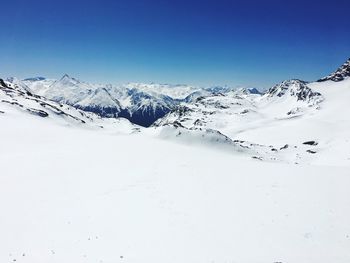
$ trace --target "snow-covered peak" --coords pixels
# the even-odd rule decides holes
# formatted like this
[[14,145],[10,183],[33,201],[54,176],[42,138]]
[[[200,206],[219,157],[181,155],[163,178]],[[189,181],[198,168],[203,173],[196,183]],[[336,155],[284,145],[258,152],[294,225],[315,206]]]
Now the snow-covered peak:
[[238,95],[260,95],[262,94],[258,89],[254,88],[240,88],[238,89],[233,91],[233,93],[234,93]]
[[84,83],[75,78],[71,77],[67,74],[65,74],[62,78],[53,84],[54,85],[59,85],[69,87],[75,87],[90,88],[90,85],[86,83]]
[[324,100],[324,97],[318,92],[314,90],[309,87],[309,83],[299,80],[296,79],[292,80],[287,80],[280,83],[267,90],[263,96],[259,100],[260,106],[266,107],[270,109],[268,114],[277,118],[282,118],[286,114],[289,116],[299,116],[319,108],[320,103]]
[[81,109],[101,115],[105,117],[117,117],[119,112],[121,111],[121,106],[119,101],[115,98],[113,98],[106,88],[99,88],[97,89],[89,92],[89,93],[85,98],[80,101],[77,102],[74,106]]
[[271,97],[281,97],[292,92],[297,91],[295,90],[306,88],[306,86],[307,82],[296,79],[291,79],[293,80],[286,80],[274,86],[268,90],[265,94],[266,96]]
[[309,105],[314,105],[318,103],[322,100],[322,97],[320,93],[314,91],[308,87],[308,82],[296,79],[292,79],[294,80],[287,80],[280,83],[276,85],[271,88],[265,93],[263,97],[266,98],[270,98],[291,97],[299,101],[305,102],[311,104]]
[[337,82],[340,81],[344,80],[346,78],[350,77],[350,57],[343,65],[339,67],[336,71],[329,75],[317,81],[320,82],[327,81],[329,80]]
[[247,88],[247,90],[248,90],[250,94],[263,94],[256,88]]
[[124,86],[128,89],[135,89],[154,95],[159,95],[159,94],[168,96],[174,99],[183,99],[192,93],[200,89],[199,87],[191,86],[192,85],[178,84],[159,84],[153,83],[149,84],[141,83],[129,83]]

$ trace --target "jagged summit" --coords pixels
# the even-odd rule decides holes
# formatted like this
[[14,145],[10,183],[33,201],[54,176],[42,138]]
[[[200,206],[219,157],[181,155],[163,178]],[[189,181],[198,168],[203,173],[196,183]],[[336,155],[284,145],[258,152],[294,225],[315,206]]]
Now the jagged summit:
[[68,81],[72,82],[72,81],[77,83],[81,82],[75,78],[72,77],[67,74],[64,74],[59,81]]
[[79,89],[79,91],[83,90],[85,92],[88,90],[93,88],[91,84],[83,82],[75,78],[68,75],[69,74],[64,74],[61,79],[58,80],[53,83],[51,87],[53,88],[66,89],[73,89],[71,88]]
[[256,88],[249,88],[246,90],[248,90],[250,94],[263,94]]
[[240,88],[234,91],[234,92],[238,94],[243,94],[248,95],[252,94],[259,95],[263,94],[256,88]]
[[284,97],[288,97],[296,99],[296,101],[306,102],[310,107],[318,104],[323,101],[322,95],[318,92],[313,90],[308,86],[308,82],[296,79],[287,80],[280,83],[276,85],[271,88],[265,93],[263,97],[271,99],[275,98]]
[[326,81],[330,80],[336,82],[341,81],[348,77],[350,77],[350,57],[343,65],[339,67],[336,71],[329,75],[317,81],[320,82]]
[[277,84],[268,90],[266,90],[268,91],[264,94],[270,97],[274,97],[275,96],[280,97],[284,96],[287,92],[292,90],[294,88],[302,88],[306,87],[307,82],[297,79],[290,79],[292,80],[287,80],[280,82],[282,83]]

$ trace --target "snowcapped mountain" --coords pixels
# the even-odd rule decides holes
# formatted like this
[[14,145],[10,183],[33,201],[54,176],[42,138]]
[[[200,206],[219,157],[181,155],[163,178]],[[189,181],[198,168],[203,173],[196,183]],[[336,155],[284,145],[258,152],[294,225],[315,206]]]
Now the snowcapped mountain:
[[[10,79],[6,81],[0,80],[0,113],[4,116],[13,117],[18,115],[20,119],[24,113],[27,116],[33,116],[40,117],[51,123],[82,128],[96,129],[106,128],[114,130],[119,130],[118,124],[125,128],[126,132],[131,132],[138,129],[138,127],[133,125],[126,120],[120,119],[110,119],[102,118],[98,115],[86,111],[80,110],[66,104],[52,101],[43,96],[32,93],[27,86],[24,86],[22,82],[19,82],[15,79]],[[22,85],[17,85],[18,83]]]
[[148,86],[144,84],[129,84],[125,86],[98,85],[82,82],[65,74],[60,80],[49,80],[41,78],[26,79],[22,82],[33,92],[57,102],[70,105],[82,110],[95,113],[103,117],[113,118],[118,117],[123,117],[128,119],[137,124],[144,126],[149,126],[157,119],[163,116],[173,108],[177,100],[162,94],[158,91],[156,92],[158,87],[164,90],[173,90],[175,95],[186,94],[193,88],[184,86],[178,87],[184,91],[179,92],[175,87],[162,85],[158,86],[154,84]]
[[66,74],[59,80],[46,79],[41,77],[30,78],[22,81],[16,80],[17,85],[21,85],[25,86],[34,93],[48,98],[54,101],[70,105],[79,109],[95,113],[103,117],[111,118],[122,117],[126,118],[136,124],[147,127],[154,123],[158,119],[164,116],[178,105],[183,100],[187,101],[199,94],[210,94],[230,89],[226,87],[217,87],[205,89],[184,85],[154,84],[131,83],[119,86],[105,85],[99,85],[82,82]]
[[[235,142],[215,131],[195,131],[165,127],[161,129],[143,129],[149,132],[156,132],[156,138],[141,131],[126,135],[98,128],[92,130],[82,129],[85,125],[58,125],[47,117],[43,118],[6,103],[0,103],[0,125],[0,205],[1,209],[0,226],[0,262],[31,263],[64,262],[71,263],[124,262],[145,263],[248,262],[272,262],[325,263],[330,262],[345,263],[350,262],[349,245],[349,188],[350,184],[349,165],[342,167],[339,162],[342,155],[332,152],[322,165],[298,165],[260,161],[260,156],[254,151],[269,151],[270,156],[288,154],[295,150],[293,145],[277,149],[244,143]],[[309,119],[310,126],[301,126],[299,131],[293,130],[285,134],[286,138],[296,133],[302,141],[306,137],[313,138],[320,133],[318,125],[308,132],[314,123]],[[334,144],[327,145],[327,141],[318,141],[319,145],[303,145],[306,157],[317,156]],[[330,105],[324,105],[325,109],[334,106],[340,86],[333,86],[325,96]],[[261,138],[274,143],[278,134],[270,130]],[[333,133],[334,139],[342,143],[340,134]],[[124,123],[116,122],[113,129],[119,127]],[[338,114],[337,121],[347,116]],[[349,145],[343,144],[344,154]],[[315,155],[305,151],[318,151]],[[339,125],[332,130],[341,130]],[[333,158],[333,167],[328,165]],[[281,121],[280,126],[289,124]],[[337,125],[347,124],[345,120]],[[333,126],[332,122],[323,126]],[[284,134],[290,128],[285,127]],[[260,131],[254,135],[263,135]]]
[[[185,134],[184,130],[195,133],[195,131],[216,131],[244,147],[248,148],[256,153],[257,158],[267,160],[276,160],[299,163],[304,162],[317,162],[321,159],[325,160],[329,153],[322,155],[329,150],[337,151],[345,164],[350,156],[350,151],[344,151],[343,145],[348,145],[350,150],[349,136],[344,134],[350,130],[350,118],[346,118],[346,122],[338,120],[338,112],[342,111],[340,105],[350,97],[350,79],[346,79],[335,84],[331,81],[309,83],[299,80],[288,80],[274,86],[262,94],[243,89],[225,93],[209,94],[198,96],[191,100],[183,102],[164,117],[155,122],[154,129],[168,129],[172,127]],[[318,147],[309,147],[303,142],[317,142]],[[338,141],[334,140],[334,134],[339,134]],[[339,127],[341,121],[345,126]],[[326,116],[337,115],[332,118]],[[325,122],[333,124],[328,126]]]
[[149,84],[141,83],[129,83],[125,85],[125,89],[126,88],[130,90],[139,90],[139,91],[154,95],[156,94],[160,95],[164,95],[170,97],[174,99],[181,100],[185,98],[189,95],[196,91],[201,90],[200,88],[193,86],[186,85],[182,84],[173,85],[169,84],[159,84],[153,83]]
[[341,81],[349,77],[350,77],[350,59],[348,59],[343,65],[339,67],[336,71],[329,75],[317,81],[321,82],[325,81],[330,80],[337,82],[337,81]]
[[170,97],[166,95],[158,94],[153,93],[152,95],[143,91],[134,88],[127,91],[127,96],[129,105],[125,107],[119,114],[119,117],[123,117],[128,119],[132,122],[138,124],[142,126],[147,127],[154,123],[154,121],[162,117],[166,114],[177,105],[177,101]]
[[[129,86],[93,85],[65,76],[59,80],[35,78],[22,81],[15,78],[0,81],[0,205],[2,213],[0,219],[0,262],[23,262],[27,263],[48,262],[180,262],[184,263],[203,262],[333,262],[350,263],[349,193],[350,183],[350,117],[348,110],[350,95],[350,78],[312,82],[289,80],[276,85],[262,94],[253,89],[234,89],[218,88],[200,89],[168,87],[162,85],[159,92],[156,85],[136,87]],[[140,127],[123,118],[113,118],[125,114],[128,118],[146,125],[169,110],[149,128]]]
[[[342,101],[347,93],[348,78],[343,74],[343,81],[339,78],[316,82],[307,82],[295,79],[283,81],[262,93],[256,89],[243,88],[237,89],[217,86],[204,88],[182,85],[152,84],[131,83],[119,86],[107,85],[97,85],[80,81],[67,75],[58,80],[47,79],[40,77],[32,78],[21,81],[15,78],[9,78],[7,82],[9,86],[13,86],[25,94],[32,94],[46,100],[47,104],[55,102],[75,113],[70,115],[77,117],[82,114],[93,113],[89,118],[95,120],[97,115],[103,123],[109,118],[125,118],[133,123],[146,127],[153,126],[148,132],[157,137],[187,141],[191,140],[201,142],[206,141],[210,142],[216,141],[233,149],[243,149],[253,157],[264,160],[292,162],[311,162],[321,158],[315,154],[315,149],[306,148],[303,142],[313,141],[323,147],[322,142],[333,141],[328,134],[316,132],[312,134],[305,131],[301,133],[298,129],[308,125],[308,121],[315,123],[314,127],[319,126],[322,131],[329,129],[322,126],[325,121],[322,116],[328,116],[337,112],[331,110],[338,101]],[[346,72],[349,63],[345,63],[337,72]],[[46,115],[41,111],[46,111],[40,105],[36,108],[39,115]],[[342,132],[346,127],[339,128],[340,138],[346,138]],[[328,98],[328,87],[333,87],[334,92]],[[340,147],[337,142],[333,149]],[[296,130],[294,134],[290,134],[291,130]],[[334,87],[334,82],[339,84]],[[335,124],[331,127],[340,126]]]
[[273,117],[291,115],[317,106],[323,99],[321,94],[310,89],[305,82],[298,80],[288,80],[274,86],[263,94],[256,90],[244,89],[240,89],[224,93],[215,93],[217,94],[207,93],[193,98],[184,102],[165,117],[157,121],[154,126],[168,125],[173,122],[180,123],[188,128],[202,127],[207,124],[213,128],[227,126],[232,127],[236,127],[236,122],[241,122],[242,119],[247,120],[254,115],[258,119],[266,115],[262,113],[266,108],[278,106],[280,108],[273,113]]
[[294,97],[299,101],[304,101],[304,102],[317,104],[319,102],[321,94],[317,92],[312,91],[307,85],[308,83],[304,81],[298,80],[286,80],[281,83],[276,85],[268,90],[264,95],[269,98],[278,97],[289,96]]

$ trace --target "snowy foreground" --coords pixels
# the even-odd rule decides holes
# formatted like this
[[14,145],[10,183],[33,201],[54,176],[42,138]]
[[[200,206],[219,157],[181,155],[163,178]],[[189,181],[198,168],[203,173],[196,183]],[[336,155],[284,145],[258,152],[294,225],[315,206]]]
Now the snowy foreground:
[[55,124],[45,119],[9,111],[1,116],[0,179],[0,262],[61,263],[95,262],[100,263],[118,262],[187,263],[278,262],[295,263],[326,262],[345,263],[350,262],[350,169],[344,166],[297,165],[258,161],[233,153],[198,146],[194,147],[172,141],[162,140],[140,132],[126,135],[121,132],[76,128]]

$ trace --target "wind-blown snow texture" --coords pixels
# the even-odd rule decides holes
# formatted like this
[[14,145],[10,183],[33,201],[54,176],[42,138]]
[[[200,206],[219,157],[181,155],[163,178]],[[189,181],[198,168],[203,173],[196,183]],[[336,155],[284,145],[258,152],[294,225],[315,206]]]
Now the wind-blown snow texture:
[[350,260],[350,116],[347,112],[350,95],[350,80],[349,76],[310,83],[299,80],[288,80],[276,85],[262,94],[254,89],[218,87],[203,89],[184,85],[128,84],[120,87],[85,83],[65,75],[61,80],[39,78],[0,80],[0,210],[0,262],[46,263],[51,262],[163,262],[185,263],[222,262],[250,262],[346,263]]

